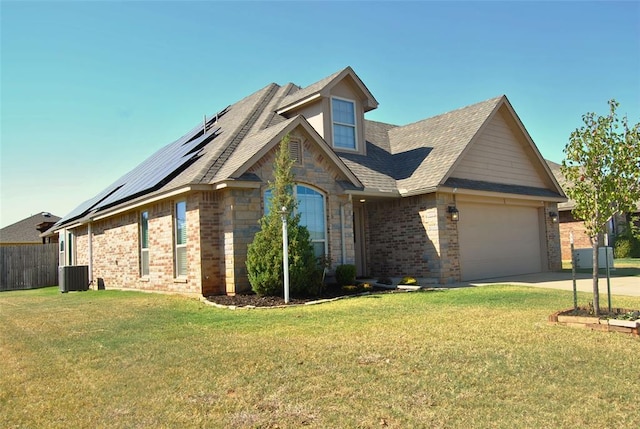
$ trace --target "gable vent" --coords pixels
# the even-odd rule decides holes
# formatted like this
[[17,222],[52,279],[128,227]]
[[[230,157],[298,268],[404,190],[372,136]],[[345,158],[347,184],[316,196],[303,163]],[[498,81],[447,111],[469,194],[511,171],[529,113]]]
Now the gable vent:
[[290,140],[289,145],[290,158],[296,163],[294,164],[301,165],[302,163],[302,146],[300,141],[294,140]]

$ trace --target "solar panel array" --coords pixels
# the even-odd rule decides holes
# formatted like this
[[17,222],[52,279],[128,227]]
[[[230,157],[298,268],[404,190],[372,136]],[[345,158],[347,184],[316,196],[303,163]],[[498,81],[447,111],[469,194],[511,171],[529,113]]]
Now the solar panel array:
[[97,195],[81,204],[57,223],[64,224],[87,215],[90,212],[96,212],[160,188],[190,164],[198,158],[203,147],[220,134],[220,126],[210,130],[218,119],[227,112],[228,108],[226,108],[206,122],[206,134],[202,125],[196,127],[179,139],[162,148],[131,171],[123,176]]

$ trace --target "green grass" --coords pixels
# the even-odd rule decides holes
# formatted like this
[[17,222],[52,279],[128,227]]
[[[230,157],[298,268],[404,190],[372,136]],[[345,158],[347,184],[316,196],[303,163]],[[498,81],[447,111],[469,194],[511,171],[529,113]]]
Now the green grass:
[[[615,277],[624,276],[636,276],[640,277],[640,259],[636,258],[626,258],[622,259],[615,259],[613,265],[614,269],[610,270],[610,275]],[[571,271],[571,261],[563,261],[562,263],[564,271]],[[592,273],[592,268],[586,268],[584,269],[577,269],[576,272],[583,273]],[[599,269],[599,275],[606,275],[606,269]]]
[[[374,295],[313,306],[263,310],[230,310],[214,308],[189,298],[145,293],[107,291],[60,294],[55,288],[0,293],[0,427],[94,428],[183,427],[289,428],[300,427],[334,428],[425,427],[515,428],[610,427],[638,427],[640,340],[626,335],[548,325],[548,314],[572,306],[571,292],[510,286],[493,286],[445,291]],[[614,297],[615,306],[640,309],[640,298]],[[590,295],[580,295],[581,302],[588,302]]]

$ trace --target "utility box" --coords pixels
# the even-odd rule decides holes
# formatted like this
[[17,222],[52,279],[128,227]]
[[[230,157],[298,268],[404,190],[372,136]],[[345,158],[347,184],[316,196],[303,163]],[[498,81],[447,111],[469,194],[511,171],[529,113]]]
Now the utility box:
[[78,266],[59,266],[59,288],[61,293],[65,293],[71,291],[87,291],[89,287],[89,282],[88,265],[80,265]]
[[[584,249],[574,249],[574,256],[576,268],[590,269],[593,265],[593,248],[586,248]],[[613,247],[600,247],[598,255],[598,267],[603,269],[606,268],[606,259],[608,255],[610,269],[614,269]]]

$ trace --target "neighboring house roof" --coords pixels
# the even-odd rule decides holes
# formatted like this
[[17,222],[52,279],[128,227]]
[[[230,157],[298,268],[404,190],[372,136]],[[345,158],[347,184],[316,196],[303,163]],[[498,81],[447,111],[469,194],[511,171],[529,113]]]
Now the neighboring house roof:
[[[181,190],[229,186],[232,182],[257,180],[256,176],[248,173],[251,167],[285,135],[295,128],[302,128],[342,175],[339,183],[346,191],[398,197],[432,192],[440,188],[461,188],[563,199],[563,193],[505,96],[494,98],[404,126],[400,126],[365,120],[366,154],[335,152],[302,115],[295,114],[298,108],[319,98],[331,96],[329,90],[345,80],[361,100],[365,111],[375,108],[378,103],[352,69],[348,67],[304,88],[291,83],[281,86],[273,83],[218,112],[206,120],[206,127],[201,123],[179,139],[163,148],[94,197],[76,208],[57,224],[56,229],[87,219],[95,219],[132,206],[167,197]],[[534,162],[538,162],[549,176],[547,189],[511,186],[451,177],[459,161],[473,146],[485,126],[498,112],[506,110],[521,132]]]
[[0,229],[0,243],[5,244],[17,244],[42,243],[41,233],[48,229],[61,218],[46,212],[42,212],[19,221],[15,223]]
[[[562,187],[564,189],[566,189],[567,181],[561,170],[562,165],[549,160],[545,160],[551,170],[556,179]],[[558,211],[567,211],[572,210],[575,206],[575,200],[569,199],[565,202],[558,204]]]
[[[568,182],[566,178],[562,173],[562,165],[549,160],[545,160],[556,179],[565,190],[568,185]],[[575,200],[569,199],[565,202],[558,204],[558,211],[568,211],[573,210],[576,206]],[[640,201],[636,205],[636,213],[640,213]]]

